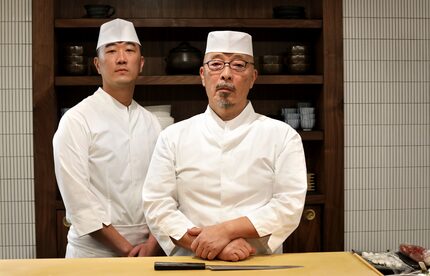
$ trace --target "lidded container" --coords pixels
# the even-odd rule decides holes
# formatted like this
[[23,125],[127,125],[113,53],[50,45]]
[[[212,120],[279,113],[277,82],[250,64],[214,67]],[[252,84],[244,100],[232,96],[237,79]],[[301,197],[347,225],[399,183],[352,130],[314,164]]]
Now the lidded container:
[[200,50],[192,46],[187,42],[181,42],[178,46],[170,50],[168,57],[166,59],[166,70],[168,74],[199,74],[199,69],[202,64],[202,54]]

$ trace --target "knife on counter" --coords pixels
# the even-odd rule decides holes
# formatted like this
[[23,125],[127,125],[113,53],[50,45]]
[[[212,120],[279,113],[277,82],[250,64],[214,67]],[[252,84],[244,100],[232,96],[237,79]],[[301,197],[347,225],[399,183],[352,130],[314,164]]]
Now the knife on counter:
[[178,262],[154,262],[154,270],[203,270],[207,269],[215,271],[238,270],[262,270],[283,269],[300,268],[304,266],[286,265],[207,265],[204,263],[179,262]]

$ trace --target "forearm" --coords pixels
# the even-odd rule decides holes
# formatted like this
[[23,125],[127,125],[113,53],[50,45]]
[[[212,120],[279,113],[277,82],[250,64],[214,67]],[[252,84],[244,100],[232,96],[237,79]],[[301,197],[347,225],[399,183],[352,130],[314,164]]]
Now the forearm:
[[148,250],[149,256],[158,256],[163,255],[164,252],[163,251],[157,241],[155,237],[150,233],[148,238],[145,244]]
[[94,232],[90,233],[91,238],[92,237],[101,243],[114,250],[120,256],[128,256],[129,252],[134,248],[112,225],[107,226],[103,224],[103,228]]
[[224,227],[226,233],[230,240],[233,240],[239,238],[245,238],[243,239],[252,238],[259,238],[259,236],[255,228],[251,222],[247,217],[239,217],[239,218],[223,222],[223,223],[220,224]]
[[240,238],[246,239],[247,238],[258,238],[259,236],[251,221],[246,217],[240,217],[232,220],[206,227],[201,228],[191,229],[188,232],[196,236],[195,240],[191,243],[191,250],[199,257],[205,259],[213,259],[230,243],[234,240]]

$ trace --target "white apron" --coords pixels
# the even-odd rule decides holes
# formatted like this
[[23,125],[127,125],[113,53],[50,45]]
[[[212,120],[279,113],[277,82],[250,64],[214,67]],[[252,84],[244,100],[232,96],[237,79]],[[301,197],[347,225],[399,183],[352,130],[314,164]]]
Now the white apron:
[[[108,257],[118,257],[117,253],[111,249],[100,243],[89,235],[84,235],[78,239],[72,225],[70,230],[68,234],[68,241],[66,252],[66,258],[85,258]],[[114,226],[117,231],[124,237],[134,246],[141,243],[146,242],[149,234],[149,230],[146,223],[141,225],[121,226]]]

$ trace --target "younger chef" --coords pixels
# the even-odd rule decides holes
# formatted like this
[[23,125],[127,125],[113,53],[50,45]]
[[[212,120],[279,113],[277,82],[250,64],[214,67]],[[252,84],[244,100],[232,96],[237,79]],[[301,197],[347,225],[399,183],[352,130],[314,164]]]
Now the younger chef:
[[287,124],[256,113],[247,97],[258,75],[253,63],[252,37],[248,33],[228,31],[215,31],[208,34],[206,51],[200,73],[202,83],[205,88],[209,103],[205,112],[171,126],[161,133],[155,148],[142,193],[145,213],[149,227],[166,253],[170,255],[195,255],[204,259],[218,259],[232,261],[242,260],[255,253],[260,254],[282,253],[282,243],[298,226],[304,205],[307,186],[305,158],[301,138],[297,132]]
[[133,100],[135,82],[144,65],[144,59],[141,54],[140,43],[132,23],[121,19],[116,19],[101,25],[97,46],[97,56],[94,60],[95,65],[103,80],[103,86],[94,93],[66,112],[62,118],[53,140],[55,171],[58,184],[66,208],[67,218],[71,223],[68,235],[66,258],[130,256],[144,256],[156,254],[160,247],[148,229],[142,208],[142,188],[154,147],[161,128],[156,118],[149,112]]

